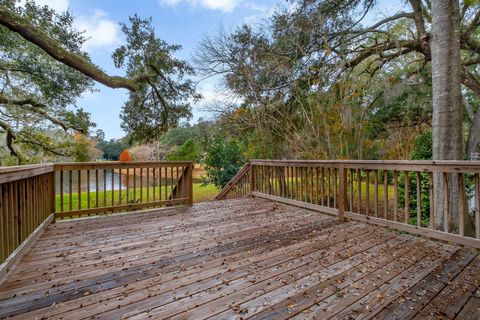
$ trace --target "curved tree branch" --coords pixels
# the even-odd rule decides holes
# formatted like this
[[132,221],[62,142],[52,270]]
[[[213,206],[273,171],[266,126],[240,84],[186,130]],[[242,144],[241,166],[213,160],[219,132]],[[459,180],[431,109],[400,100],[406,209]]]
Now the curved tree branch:
[[133,79],[129,79],[117,76],[110,76],[103,71],[97,66],[88,61],[80,55],[70,52],[63,48],[61,44],[57,40],[53,39],[47,34],[34,26],[27,20],[17,15],[10,10],[3,6],[0,6],[0,24],[6,27],[12,31],[18,34],[28,41],[36,45],[42,49],[49,55],[56,60],[80,72],[94,80],[111,88],[124,88],[133,91],[137,91],[137,83],[146,81],[147,75],[141,75]]
[[0,121],[0,128],[4,129],[6,133],[6,145],[7,147],[10,151],[10,155],[16,157],[19,161],[20,164],[23,160],[23,157],[17,152],[13,145],[13,140],[15,140],[16,136],[14,132],[10,126],[5,122],[1,120]]
[[31,112],[40,115],[54,124],[60,126],[65,132],[69,129],[73,129],[81,132],[84,131],[74,126],[69,125],[51,115],[44,110],[47,108],[44,104],[37,102],[32,99],[28,98],[29,99],[16,100],[10,99],[0,93],[0,103],[3,104],[14,105]]

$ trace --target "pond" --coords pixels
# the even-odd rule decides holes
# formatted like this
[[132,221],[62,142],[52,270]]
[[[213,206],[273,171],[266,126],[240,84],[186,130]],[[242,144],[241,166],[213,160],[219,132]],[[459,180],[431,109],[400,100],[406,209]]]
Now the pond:
[[[138,188],[142,185],[147,188],[146,177],[140,177],[140,175],[134,175],[132,174],[128,175],[122,171],[121,178],[119,172],[108,170],[98,170],[98,190],[101,191],[105,190],[109,191],[114,190],[119,190],[121,183],[121,188],[125,190],[128,181],[130,188],[133,184],[135,178],[135,184]],[[90,192],[95,192],[97,187],[95,171],[91,170],[89,180],[86,169],[80,173],[80,188],[82,192],[86,192],[90,187]],[[72,173],[72,193],[78,193],[79,187],[79,178],[78,171]],[[70,171],[64,171],[63,191],[66,193],[70,191]],[[60,193],[60,175],[56,174],[56,193]],[[150,176],[148,186],[153,187],[153,181],[152,176]],[[158,180],[156,184],[158,187]]]

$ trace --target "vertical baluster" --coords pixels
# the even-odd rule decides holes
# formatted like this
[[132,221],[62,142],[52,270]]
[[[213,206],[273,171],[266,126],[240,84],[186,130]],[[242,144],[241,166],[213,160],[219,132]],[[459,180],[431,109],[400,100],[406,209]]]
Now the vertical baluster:
[[60,172],[59,171],[60,177],[60,209],[63,213],[64,209],[64,172],[62,168]]
[[323,167],[321,167],[321,205],[324,206],[325,204],[325,168]]
[[349,196],[349,211],[352,212],[353,212],[354,192],[354,173],[353,169],[350,169],[349,171],[350,175],[349,186],[350,191]]
[[370,203],[369,205],[370,198],[370,194],[369,196],[370,190],[370,173],[368,169],[366,171],[365,169],[366,181],[366,214],[367,216],[370,215],[370,207],[369,209]]
[[95,183],[96,187],[95,198],[96,196],[95,203],[95,207],[98,208],[99,206],[99,185],[98,181],[99,181],[98,169],[95,169]]
[[315,190],[315,204],[319,205],[319,167],[315,167],[315,177],[316,181]]
[[448,190],[448,173],[444,172],[443,175],[443,194],[444,208],[443,213],[444,217],[443,218],[444,226],[444,230],[445,232],[449,232],[449,209]]
[[168,166],[166,166],[164,172],[165,170],[165,194],[164,192],[165,196],[165,200],[168,200]]
[[398,171],[395,171],[393,172],[394,176],[394,221],[397,222],[398,220]]
[[[153,189],[152,198],[154,203],[155,201],[157,191],[156,188],[157,178],[156,173],[157,171],[155,167],[153,167],[152,170],[152,179]],[[162,168],[158,168],[158,201],[161,201],[162,199]]]
[[405,200],[404,219],[404,223],[408,224],[409,223],[409,219],[410,201],[409,180],[409,172],[404,172],[405,178],[405,192],[404,196]]
[[475,193],[475,222],[476,238],[480,240],[480,178],[478,173],[475,173],[474,177],[474,181],[475,187],[474,185]]
[[127,204],[130,202],[129,195],[130,183],[129,179],[130,181],[130,171],[128,167],[126,170],[126,188],[125,186],[126,192],[126,202]]
[[147,167],[146,170],[147,170],[146,183],[146,201],[149,202],[149,198],[150,184],[149,178],[150,172],[150,168]]
[[362,191],[361,184],[361,170],[359,169],[357,169],[357,176],[358,182],[357,180],[358,197],[358,213],[361,213],[361,195]]
[[178,197],[182,197],[182,196],[179,192],[178,188],[180,187],[179,184],[179,167],[176,167],[176,192],[178,196]]
[[333,179],[334,177],[333,186],[333,207],[336,208],[338,207],[337,198],[337,168],[333,168]]
[[145,202],[143,200],[143,168],[140,168],[140,203],[141,203]]
[[[6,222],[5,221],[5,217],[4,212],[5,202],[3,196],[3,188],[4,184],[0,184],[0,257],[0,261],[4,261],[6,259],[7,255],[7,251],[5,247],[6,242],[5,239],[6,238],[4,232]],[[28,184],[28,179],[27,181],[27,186]]]
[[123,199],[122,190],[122,170],[120,167],[118,170],[119,174],[118,172],[119,188],[119,205],[123,204],[122,203],[122,197]]
[[174,166],[170,167],[170,190],[171,198],[174,199],[173,192],[174,184],[173,179],[174,181],[173,176],[173,167]]
[[417,226],[420,227],[421,225],[421,176],[420,172],[416,172],[416,179],[417,197]]
[[133,203],[136,203],[137,201],[137,193],[136,195],[137,190],[136,179],[137,181],[136,171],[137,171],[135,167],[133,169]]
[[69,202],[69,210],[71,211],[73,210],[73,206],[72,193],[73,193],[72,186],[72,170],[69,170]]
[[384,170],[384,219],[387,219],[388,221],[388,188],[388,171],[386,170]]
[[328,201],[327,204],[328,207],[331,207],[331,169],[329,166],[327,176],[327,194],[328,192],[327,198],[328,196],[327,201]]
[[91,170],[87,169],[87,208],[90,208],[90,202],[91,204],[90,195],[90,171]]
[[378,217],[378,201],[379,195],[378,180],[379,172],[378,170],[374,170],[374,213],[375,217]]
[[430,228],[433,230],[435,227],[435,222],[434,224],[435,219],[434,214],[435,214],[434,207],[434,186],[433,173],[431,172],[429,172],[429,181],[430,205]]
[[[155,202],[156,200],[156,169],[154,166],[152,169],[152,186],[153,184],[152,201]],[[161,168],[159,168],[159,174],[158,172],[159,178],[158,176],[159,186],[159,202],[161,199]]]
[[458,178],[459,198],[459,222],[458,220],[459,228],[459,235],[464,236],[465,220],[464,222],[465,206],[465,187],[464,174],[462,173],[458,173]]
[[114,202],[115,186],[115,181],[114,177],[115,175],[114,168],[112,168],[111,171],[111,205],[112,207],[115,206]]
[[77,186],[77,198],[78,210],[80,210],[82,209],[81,204],[81,170],[78,170],[77,173],[77,179],[78,177]]
[[300,200],[299,195],[299,190],[298,173],[298,168],[300,167],[296,166],[295,169],[295,183],[296,187],[295,200]]
[[103,207],[107,207],[107,190],[106,186],[107,182],[106,176],[107,171],[105,168],[103,171],[103,193],[104,191],[103,198]]

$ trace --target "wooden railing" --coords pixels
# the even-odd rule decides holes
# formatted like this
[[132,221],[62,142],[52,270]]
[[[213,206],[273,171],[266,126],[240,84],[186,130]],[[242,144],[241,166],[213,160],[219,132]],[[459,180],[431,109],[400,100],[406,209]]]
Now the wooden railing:
[[192,205],[193,198],[192,193],[192,180],[193,162],[109,162],[69,163],[55,164],[56,186],[57,199],[55,216],[59,218],[80,216],[140,209],[183,204]]
[[[249,189],[252,195],[304,207],[339,216],[342,221],[344,218],[373,223],[438,239],[480,248],[480,162],[455,161],[323,161],[251,160],[247,172],[243,172],[242,176],[250,175]],[[222,199],[226,199],[245,196],[245,193],[236,191],[236,183],[232,183],[223,190]]]
[[28,242],[33,242],[47,225],[56,218],[74,217],[183,204],[193,205],[193,187],[192,182],[193,162],[183,162],[103,162],[81,163],[64,163],[0,168],[0,263],[0,280],[18,260],[21,252],[26,250]]
[[54,165],[43,165],[21,166],[0,168],[0,262],[5,261],[34,231],[38,227],[47,220],[53,220],[54,204]]
[[250,178],[251,180],[250,171],[250,164],[246,164],[227,184],[219,193],[215,198],[215,200],[222,200],[235,198],[239,198],[247,196],[251,194],[250,183],[251,183]]

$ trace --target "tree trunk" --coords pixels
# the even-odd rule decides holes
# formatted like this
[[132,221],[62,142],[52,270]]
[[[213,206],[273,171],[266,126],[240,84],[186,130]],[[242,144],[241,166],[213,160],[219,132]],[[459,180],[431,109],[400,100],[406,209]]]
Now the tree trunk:
[[473,115],[468,137],[466,150],[466,154],[469,160],[480,160],[480,108],[479,108]]
[[[462,113],[463,109],[461,92],[462,74],[462,69],[460,57],[460,17],[458,0],[434,0],[432,4],[432,39],[431,43],[432,63],[433,109],[432,127],[433,131],[433,160],[462,160]],[[454,174],[449,174],[448,178],[449,217],[448,225],[450,232],[458,229],[458,201],[459,197],[458,182]],[[442,176],[437,174],[434,178],[435,196],[435,227],[442,230],[445,225],[444,216],[443,185]]]

